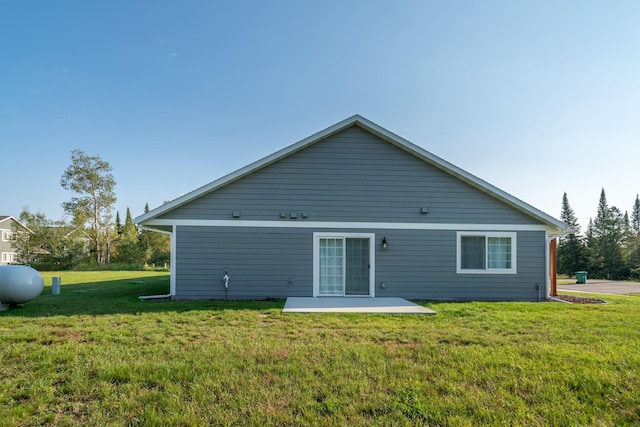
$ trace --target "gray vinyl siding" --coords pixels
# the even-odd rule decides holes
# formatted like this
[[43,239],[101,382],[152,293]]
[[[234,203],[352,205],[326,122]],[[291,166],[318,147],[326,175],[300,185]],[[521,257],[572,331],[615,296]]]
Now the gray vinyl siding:
[[[456,231],[404,231],[383,232],[389,243],[389,249],[385,251],[377,250],[376,259],[376,296],[395,296],[409,298],[444,300],[507,300],[538,301],[537,283],[540,287],[540,296],[544,297],[545,271],[545,232],[517,232],[517,274],[456,274]],[[386,282],[386,289],[379,288],[380,282]]]
[[[313,232],[319,230],[307,229],[178,226],[176,237],[176,299],[263,299],[313,295]],[[544,298],[545,268],[545,232],[517,232],[517,275],[505,274],[456,274],[456,230],[325,230],[321,231],[376,233],[375,297],[392,296],[414,299],[441,300],[480,300],[497,301],[508,300],[537,301],[540,295]],[[230,277],[230,287],[226,297],[222,280],[226,270]],[[389,246],[387,250],[381,250],[379,243],[386,236]],[[384,289],[380,286],[383,281],[387,285]],[[536,290],[536,284],[540,285],[540,291]]]
[[[358,127],[353,126],[225,186],[198,198],[159,217],[163,219],[200,219],[205,220],[232,219],[232,211],[241,211],[241,220],[262,220],[293,221],[289,216],[291,212],[308,214],[308,221],[405,222],[444,223],[537,224],[534,219],[395,146]],[[426,215],[420,213],[421,206],[430,210]],[[287,219],[280,218],[281,211],[287,213]],[[300,217],[294,221],[305,221]]]
[[[176,242],[176,299],[251,299],[284,298],[291,296],[312,296],[313,233],[308,231],[268,228],[177,227]],[[222,279],[226,270],[230,278],[229,290],[226,296]]]
[[12,225],[9,220],[2,223],[2,227],[0,227],[0,265],[5,265],[9,263],[2,261],[2,253],[12,253],[17,252],[13,246],[11,241],[2,241],[2,232],[13,232]]

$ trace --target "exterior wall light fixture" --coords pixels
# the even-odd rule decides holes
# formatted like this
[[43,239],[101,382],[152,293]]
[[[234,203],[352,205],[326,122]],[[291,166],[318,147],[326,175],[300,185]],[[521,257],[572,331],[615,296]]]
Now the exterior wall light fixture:
[[383,237],[382,241],[381,242],[382,249],[385,250],[388,248],[388,245],[386,237]]

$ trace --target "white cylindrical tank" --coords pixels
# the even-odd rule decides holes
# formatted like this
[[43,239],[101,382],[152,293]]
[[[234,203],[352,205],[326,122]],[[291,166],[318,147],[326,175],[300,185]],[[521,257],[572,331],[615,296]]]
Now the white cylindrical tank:
[[0,266],[0,303],[5,304],[21,304],[33,300],[41,294],[44,286],[43,278],[38,271],[28,266],[16,265],[9,265],[5,266]]

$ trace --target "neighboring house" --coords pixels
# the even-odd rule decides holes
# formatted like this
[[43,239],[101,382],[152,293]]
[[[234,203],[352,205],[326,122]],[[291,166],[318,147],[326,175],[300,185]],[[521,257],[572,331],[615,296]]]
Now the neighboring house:
[[[142,227],[172,234],[170,294],[175,299],[251,299],[334,296],[397,297],[434,300],[507,300],[538,301],[548,295],[555,260],[550,258],[556,237],[571,230],[563,223],[368,120],[358,114],[136,218]],[[224,275],[229,278],[227,292],[224,285]]]
[[29,231],[25,226],[12,216],[0,216],[0,265],[5,265],[17,263],[19,262],[18,255],[12,243],[16,240],[15,231],[15,227],[24,229],[25,231]]

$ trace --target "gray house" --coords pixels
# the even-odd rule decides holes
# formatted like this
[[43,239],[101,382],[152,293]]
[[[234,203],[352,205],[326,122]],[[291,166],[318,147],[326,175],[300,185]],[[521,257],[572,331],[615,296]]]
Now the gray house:
[[136,218],[136,222],[146,228],[171,234],[172,253],[170,291],[173,299],[260,299],[298,296],[311,297],[397,297],[436,300],[510,300],[537,301],[548,296],[551,272],[556,268],[552,248],[556,237],[569,231],[567,225],[368,120],[357,115],[347,119]]
[[13,243],[16,241],[16,230],[24,230],[25,232],[29,232],[28,228],[12,216],[0,215],[0,265],[5,265],[17,263],[19,262],[19,258]]

